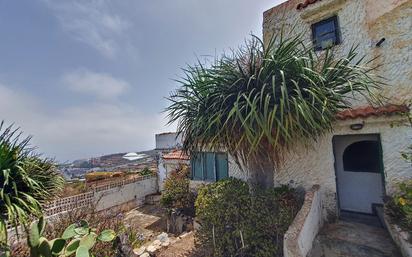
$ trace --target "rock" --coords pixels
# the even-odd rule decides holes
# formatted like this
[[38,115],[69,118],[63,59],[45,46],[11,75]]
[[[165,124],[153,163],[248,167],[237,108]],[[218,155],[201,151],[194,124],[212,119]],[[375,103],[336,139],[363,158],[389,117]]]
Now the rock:
[[133,251],[135,254],[140,256],[141,255],[146,251],[146,247],[142,246],[142,247],[134,249]]
[[142,254],[141,253],[140,257],[150,257],[150,254],[146,252]]
[[158,240],[163,243],[169,240],[168,235],[168,234],[164,232],[160,234],[157,236],[157,238]]
[[179,239],[185,238],[187,236],[191,234],[191,232],[186,232],[182,234],[179,236]]
[[121,234],[117,236],[115,240],[115,244],[117,249],[117,256],[121,257],[132,256],[133,256],[133,250],[130,246],[129,242],[129,238],[128,235],[124,234]]
[[164,242],[161,244],[162,247],[166,247],[170,245],[170,242],[168,241]]
[[146,250],[148,251],[146,252],[152,253],[156,252],[159,248],[159,247],[155,245],[152,245],[148,246]]
[[162,242],[159,240],[155,240],[153,243],[154,246],[160,246]]

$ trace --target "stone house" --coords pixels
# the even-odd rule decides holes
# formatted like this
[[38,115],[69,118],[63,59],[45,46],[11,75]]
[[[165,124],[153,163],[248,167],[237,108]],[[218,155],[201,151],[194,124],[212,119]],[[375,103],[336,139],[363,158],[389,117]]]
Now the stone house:
[[[357,52],[370,58],[378,57],[374,64],[382,64],[377,73],[388,80],[388,85],[383,88],[381,93],[388,98],[389,105],[375,108],[364,103],[354,103],[354,108],[340,113],[334,126],[334,130],[313,143],[313,148],[298,147],[286,154],[284,163],[275,175],[275,185],[285,184],[310,190],[313,185],[320,185],[320,193],[322,200],[323,215],[330,218],[338,216],[345,212],[368,214],[376,214],[376,206],[381,206],[385,195],[389,195],[394,192],[397,182],[407,179],[412,179],[412,166],[402,159],[400,152],[408,147],[412,142],[412,128],[391,125],[404,119],[403,114],[410,111],[406,104],[412,99],[412,0],[289,0],[264,12],[263,25],[263,34],[264,42],[268,42],[273,34],[283,28],[286,33],[304,33],[307,40],[320,53],[327,47],[333,47],[338,55],[345,55],[353,45],[358,45]],[[247,175],[241,171],[232,159],[224,153],[206,153],[195,159],[191,159],[193,183],[198,183],[218,180],[222,169],[227,169],[228,176],[246,179]]]

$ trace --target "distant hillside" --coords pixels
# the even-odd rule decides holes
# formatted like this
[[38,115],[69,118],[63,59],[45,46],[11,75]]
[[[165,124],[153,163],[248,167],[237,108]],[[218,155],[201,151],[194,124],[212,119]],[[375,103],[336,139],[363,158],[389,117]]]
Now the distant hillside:
[[134,152],[139,156],[143,156],[141,158],[134,160],[129,160],[122,157],[128,153],[117,153],[105,155],[99,157],[95,157],[88,159],[82,159],[76,160],[71,163],[63,164],[59,167],[60,171],[64,174],[67,179],[77,178],[81,178],[87,173],[95,171],[135,171],[143,169],[145,167],[156,168],[156,150],[149,150],[147,151]]

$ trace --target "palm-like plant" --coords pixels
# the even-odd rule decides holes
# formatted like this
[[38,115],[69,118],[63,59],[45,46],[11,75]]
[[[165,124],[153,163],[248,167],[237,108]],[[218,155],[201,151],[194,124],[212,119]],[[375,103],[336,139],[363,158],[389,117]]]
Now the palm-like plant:
[[367,67],[369,63],[362,58],[357,56],[356,47],[352,48],[344,58],[337,58],[330,50],[319,54],[315,53],[311,47],[306,47],[300,35],[288,39],[277,35],[266,45],[255,36],[236,51],[222,56],[209,65],[201,64],[190,66],[186,69],[184,78],[178,81],[182,86],[172,93],[169,99],[171,103],[167,108],[170,123],[178,122],[178,132],[182,134],[184,139],[183,146],[188,151],[195,152],[201,149],[224,149],[234,156],[240,166],[250,173],[251,182],[266,187],[273,186],[273,174],[282,159],[282,154],[296,144],[303,143],[307,145],[325,132],[330,130],[338,112],[351,106],[351,100],[359,97],[375,103],[378,99],[372,92],[383,84],[370,72],[374,69]]
[[54,164],[51,160],[42,158],[34,152],[34,148],[29,145],[30,137],[20,139],[21,133],[18,129],[14,129],[13,126],[5,127],[3,121],[0,124],[0,240],[0,245],[6,246],[7,240],[7,234],[6,223],[10,224],[17,229],[18,225],[25,225],[30,218],[42,216],[42,204],[56,196],[59,190],[63,188],[64,182],[63,178],[56,169]]

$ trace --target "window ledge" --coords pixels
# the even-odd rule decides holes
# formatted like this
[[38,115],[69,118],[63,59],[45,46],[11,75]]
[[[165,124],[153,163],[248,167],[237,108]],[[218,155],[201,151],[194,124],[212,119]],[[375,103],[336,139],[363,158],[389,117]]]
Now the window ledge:
[[340,10],[347,1],[348,0],[324,0],[320,1],[315,4],[307,6],[306,8],[301,11],[300,12],[300,16],[304,21],[308,22],[312,22],[323,19],[326,17],[336,13],[336,12]]

